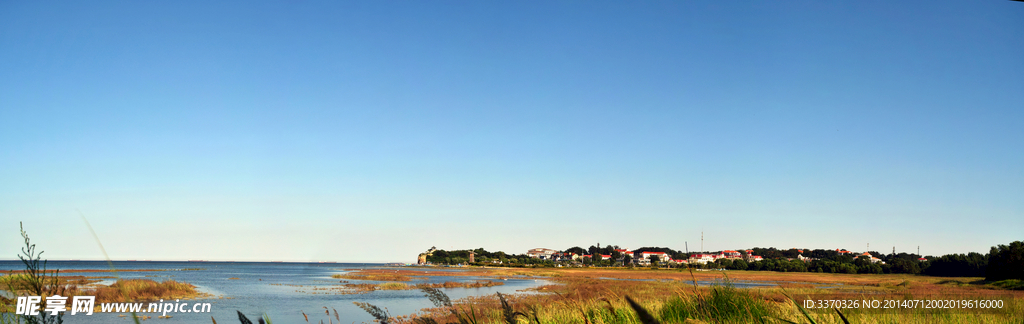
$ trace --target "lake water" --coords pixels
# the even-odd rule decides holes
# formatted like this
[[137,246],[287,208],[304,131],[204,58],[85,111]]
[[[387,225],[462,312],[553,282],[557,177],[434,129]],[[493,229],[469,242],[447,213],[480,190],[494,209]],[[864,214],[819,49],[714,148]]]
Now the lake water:
[[[309,323],[329,322],[324,308],[334,309],[339,313],[342,323],[372,322],[372,317],[352,303],[366,302],[388,310],[393,315],[407,315],[433,306],[420,290],[394,290],[342,295],[320,292],[314,295],[311,286],[329,287],[338,285],[340,280],[331,278],[332,274],[344,273],[346,269],[395,269],[376,264],[309,263],[223,262],[186,262],[114,261],[114,266],[119,270],[146,269],[161,269],[167,271],[145,272],[119,272],[122,279],[144,278],[159,281],[170,279],[195,285],[200,291],[212,294],[215,298],[186,301],[190,303],[207,302],[212,304],[212,313],[170,313],[171,319],[158,319],[155,314],[146,322],[167,323],[210,323],[211,315],[219,323],[238,323],[237,311],[241,311],[255,323],[260,314],[267,313],[275,324],[306,323],[301,312],[309,315]],[[494,295],[497,291],[504,294],[551,283],[544,280],[529,278],[502,280],[505,285],[489,287],[441,289],[454,300],[469,296]],[[116,313],[96,313],[92,315],[66,313],[64,323],[130,323],[131,320]],[[430,276],[438,271],[462,271],[457,268],[401,268],[427,271],[425,280],[415,280],[407,283],[438,283],[448,281],[472,281],[494,279],[469,276]],[[52,261],[47,264],[48,269],[110,269],[105,261]],[[25,266],[19,261],[0,261],[0,270],[23,270]],[[68,273],[67,275],[106,276],[112,273]],[[350,283],[381,283],[376,281],[346,280]]]

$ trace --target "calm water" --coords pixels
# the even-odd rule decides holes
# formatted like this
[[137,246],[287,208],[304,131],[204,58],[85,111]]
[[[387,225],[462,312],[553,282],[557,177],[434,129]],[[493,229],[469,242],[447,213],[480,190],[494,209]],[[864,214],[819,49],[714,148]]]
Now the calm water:
[[[170,279],[195,285],[203,292],[230,298],[216,298],[187,301],[191,304],[195,302],[211,302],[212,313],[174,313],[171,319],[158,319],[154,316],[147,322],[166,323],[210,323],[211,315],[220,323],[238,323],[236,310],[240,310],[254,322],[259,315],[266,312],[276,324],[306,323],[300,311],[307,313],[310,323],[329,322],[323,307],[337,309],[343,323],[371,322],[373,318],[352,303],[367,302],[382,308],[387,308],[392,315],[406,315],[433,306],[419,290],[377,291],[361,294],[340,295],[330,294],[312,294],[311,286],[326,287],[337,285],[340,280],[329,278],[333,274],[345,273],[344,269],[378,268],[396,269],[373,264],[206,262],[180,262],[120,261],[113,264],[118,270],[144,269],[162,269],[168,271],[148,272],[120,272],[122,279],[144,278],[159,281]],[[491,287],[443,289],[453,300],[469,296],[492,295],[497,292],[508,293],[549,283],[543,280],[531,279],[507,279],[504,285]],[[64,316],[65,323],[130,323],[130,320],[115,313],[97,313],[89,316],[81,314]],[[108,269],[105,261],[52,261],[48,263],[48,269]],[[428,280],[416,280],[408,283],[430,283],[450,281],[470,281],[488,279],[477,277],[429,276],[437,271],[460,271],[456,269],[425,269]],[[19,261],[0,261],[0,270],[22,270],[25,266]],[[110,273],[71,273],[71,275],[106,276]],[[347,280],[351,283],[380,283],[375,281]],[[197,268],[202,270],[181,270]]]

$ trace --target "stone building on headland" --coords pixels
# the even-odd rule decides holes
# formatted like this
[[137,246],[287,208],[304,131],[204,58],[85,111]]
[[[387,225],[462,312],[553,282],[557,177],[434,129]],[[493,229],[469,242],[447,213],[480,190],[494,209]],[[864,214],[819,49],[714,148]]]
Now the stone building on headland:
[[424,253],[419,254],[417,260],[417,264],[420,265],[425,265],[429,262],[425,259],[429,256],[432,256],[433,252],[437,251],[436,247],[432,247]]

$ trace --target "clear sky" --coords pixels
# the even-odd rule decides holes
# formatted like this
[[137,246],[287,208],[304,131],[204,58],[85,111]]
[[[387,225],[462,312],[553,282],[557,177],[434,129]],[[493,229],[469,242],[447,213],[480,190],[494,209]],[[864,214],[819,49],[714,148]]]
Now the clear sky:
[[707,251],[752,247],[817,248],[914,252],[918,245],[926,255],[979,251],[1024,238],[1024,4],[1010,1],[736,2],[489,1],[77,2],[0,1],[0,259],[14,259],[20,245],[19,220],[50,259],[99,259],[103,257],[76,209],[89,220],[113,259],[414,262],[416,254],[430,248],[484,248],[522,254],[534,247],[561,248],[606,244],[698,249],[702,230]]

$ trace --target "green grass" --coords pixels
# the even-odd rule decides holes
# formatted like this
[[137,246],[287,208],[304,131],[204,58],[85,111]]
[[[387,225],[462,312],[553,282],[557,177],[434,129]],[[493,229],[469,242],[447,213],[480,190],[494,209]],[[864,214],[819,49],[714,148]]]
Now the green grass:
[[1003,280],[990,283],[992,285],[1000,288],[1012,290],[1024,290],[1024,280],[1016,279],[1010,279],[1006,280]]
[[688,319],[733,323],[754,323],[763,322],[768,318],[776,315],[775,307],[759,296],[749,290],[740,290],[730,286],[712,287],[708,293],[698,293],[690,295],[681,295],[667,301],[662,307],[660,313],[662,320],[670,322],[682,322]]

